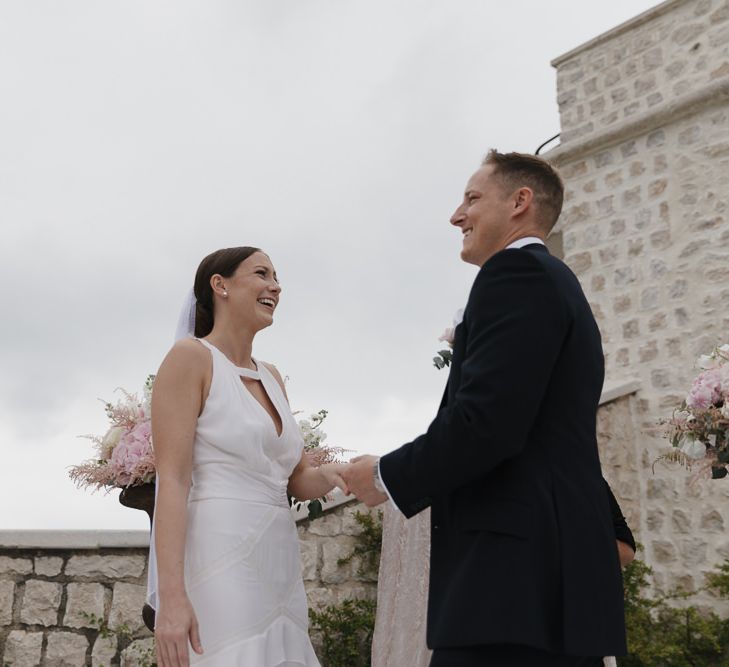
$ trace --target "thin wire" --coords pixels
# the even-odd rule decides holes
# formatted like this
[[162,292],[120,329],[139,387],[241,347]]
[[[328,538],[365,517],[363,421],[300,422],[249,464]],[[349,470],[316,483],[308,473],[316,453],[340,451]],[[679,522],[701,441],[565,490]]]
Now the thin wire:
[[547,145],[556,139],[560,137],[560,133],[557,133],[557,134],[547,140],[540,145],[536,150],[534,154],[535,155],[539,155],[541,150]]

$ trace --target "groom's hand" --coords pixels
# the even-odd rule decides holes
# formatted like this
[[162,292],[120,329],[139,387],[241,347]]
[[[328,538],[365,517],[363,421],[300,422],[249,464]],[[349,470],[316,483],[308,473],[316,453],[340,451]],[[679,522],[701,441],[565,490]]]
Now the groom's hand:
[[365,503],[369,507],[375,506],[387,500],[388,496],[375,488],[374,479],[374,469],[379,459],[371,455],[365,455],[353,458],[350,463],[347,469],[341,472],[342,477],[346,483],[350,492],[354,494],[360,501]]

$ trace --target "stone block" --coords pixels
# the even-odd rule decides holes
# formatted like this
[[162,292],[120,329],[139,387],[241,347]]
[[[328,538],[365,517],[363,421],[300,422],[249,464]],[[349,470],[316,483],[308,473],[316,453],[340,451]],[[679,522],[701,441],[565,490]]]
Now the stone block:
[[25,584],[20,619],[22,623],[33,625],[40,625],[49,626],[56,625],[58,621],[58,611],[62,594],[62,585],[57,583],[38,580],[28,580]]
[[689,316],[687,311],[685,307],[675,308],[674,313],[675,318],[677,326],[685,326],[689,321]]
[[652,544],[653,558],[657,563],[666,564],[675,562],[677,558],[677,551],[673,542],[666,540],[653,540]]
[[38,667],[41,663],[41,652],[43,636],[42,632],[28,632],[21,630],[13,630],[9,634],[5,643],[5,651],[3,657],[3,664],[15,667]]
[[616,287],[623,287],[635,283],[640,279],[639,270],[636,269],[634,264],[628,266],[615,269],[614,278],[614,283]]
[[592,258],[590,252],[582,252],[565,257],[565,263],[567,263],[573,271],[578,276],[588,270],[592,265]]
[[340,539],[335,541],[334,540],[326,541],[322,544],[322,564],[320,576],[322,582],[326,584],[338,584],[347,581],[351,578],[353,569],[352,562],[340,565],[339,560],[348,557],[353,551],[356,545],[356,538],[351,538],[340,537]]
[[613,104],[619,104],[626,101],[628,98],[628,92],[627,88],[623,86],[624,87],[613,88],[610,93]]
[[660,174],[666,172],[668,168],[668,161],[666,155],[658,155],[654,157],[653,164],[653,172],[656,174]]
[[695,144],[699,139],[701,135],[701,128],[698,124],[687,128],[678,134],[678,140],[679,146],[689,146]]
[[597,292],[603,291],[606,283],[605,276],[601,275],[594,275],[591,280],[591,287],[592,291]]
[[663,66],[663,55],[661,47],[657,47],[650,50],[643,54],[643,66],[645,70],[649,71],[657,68]]
[[650,238],[651,246],[656,249],[662,250],[667,248],[670,246],[671,240],[670,232],[667,230],[661,230],[655,232],[651,234]]
[[307,598],[310,609],[321,610],[329,606],[337,604],[337,596],[334,587],[329,586],[325,587],[319,586],[312,586],[310,589],[307,585]]
[[670,338],[666,340],[666,347],[669,357],[677,358],[680,357],[682,352],[681,347],[681,340],[678,338]]
[[650,263],[650,272],[652,278],[662,278],[668,271],[668,267],[665,261],[661,259],[653,259]]
[[683,297],[687,294],[688,290],[688,282],[684,279],[677,279],[669,285],[668,293],[670,298],[675,299]]
[[643,254],[644,244],[643,239],[640,238],[636,239],[632,239],[628,241],[628,245],[627,254],[629,258],[637,257]]
[[663,525],[665,516],[664,511],[659,508],[655,508],[648,511],[646,515],[646,526],[651,533],[656,533],[660,531]]
[[35,558],[35,571],[36,575],[52,577],[59,575],[61,573],[63,565],[63,559],[59,557],[49,556],[45,557],[39,556]]
[[614,298],[613,303],[613,309],[614,313],[618,314],[628,312],[630,309],[632,304],[630,296],[627,294],[621,294]]
[[315,540],[308,540],[306,541],[301,541],[300,544],[302,571],[302,576],[305,581],[313,581],[318,579],[318,572],[320,557],[320,552],[319,543]]
[[612,189],[616,189],[622,185],[624,180],[622,170],[618,169],[605,175],[605,182],[606,186]]
[[691,567],[700,565],[706,562],[707,558],[707,542],[699,537],[692,537],[681,540],[680,547],[680,552],[685,566]]
[[640,334],[639,324],[637,319],[632,319],[624,323],[622,328],[623,332],[623,338],[627,340],[637,338]]
[[641,292],[640,303],[640,307],[642,311],[655,309],[659,305],[660,291],[659,287],[650,287],[645,289]]
[[[642,201],[640,185],[624,191],[622,195],[622,205],[626,208],[632,208],[638,206]],[[634,162],[631,166],[631,175],[636,176],[640,174],[633,174],[633,165],[640,169],[640,173],[644,173],[645,167],[643,163],[639,162]]]
[[651,477],[647,480],[646,487],[646,495],[649,500],[656,500],[672,502],[677,498],[677,494],[674,480]]
[[630,352],[628,348],[622,348],[617,351],[616,356],[616,361],[617,365],[624,367],[630,365]]
[[131,632],[135,632],[144,626],[141,613],[146,597],[146,586],[121,582],[114,584],[112,604],[109,616],[109,627],[113,630],[123,625],[127,626]]
[[154,661],[154,641],[152,637],[134,640],[121,654],[120,667],[137,667],[143,664],[152,664]]
[[656,197],[662,194],[666,189],[668,185],[667,179],[663,178],[652,181],[649,185],[648,188],[648,194],[650,198]]
[[615,261],[618,257],[618,248],[616,244],[611,244],[599,250],[599,259],[601,264],[609,264]]
[[658,354],[657,342],[655,340],[651,340],[643,345],[639,349],[639,360],[643,363],[653,360],[657,358]]
[[691,528],[691,519],[689,514],[683,510],[677,509],[672,512],[672,526],[674,531],[682,534],[689,533]]
[[711,510],[702,515],[701,520],[701,529],[710,532],[724,533],[724,520],[720,512],[716,510]]
[[33,570],[33,564],[31,559],[25,558],[17,558],[4,556],[0,556],[0,574],[17,574],[24,575],[31,574]]
[[92,667],[110,667],[112,661],[116,656],[118,648],[117,643],[118,641],[116,635],[111,635],[105,638],[98,636],[94,642],[91,661]]
[[605,71],[604,79],[605,87],[612,87],[621,80],[621,73],[618,67],[613,67]]
[[11,624],[13,611],[14,601],[15,584],[13,581],[3,580],[0,583],[0,626],[6,626]]
[[314,520],[310,523],[309,530],[309,534],[327,537],[331,537],[337,535],[341,532],[341,518],[339,514],[334,512],[331,512],[320,518]]
[[613,199],[614,199],[613,195],[609,195],[597,200],[596,204],[597,210],[597,214],[601,216],[604,215],[611,215],[614,211]]
[[614,162],[614,157],[613,153],[609,150],[605,150],[596,154],[594,157],[595,165],[598,169],[611,164]]
[[146,558],[142,555],[74,555],[69,560],[66,566],[65,573],[73,577],[87,577],[91,578],[106,577],[111,579],[134,578],[140,577],[144,572],[146,564]]
[[84,635],[70,632],[59,631],[50,633],[47,641],[45,665],[49,667],[78,667],[86,663],[86,654],[89,644],[88,640]]
[[63,622],[65,626],[73,628],[81,628],[98,627],[98,625],[88,620],[83,614],[89,614],[104,620],[106,591],[101,584],[93,583],[68,583],[67,588],[67,600],[65,617]]

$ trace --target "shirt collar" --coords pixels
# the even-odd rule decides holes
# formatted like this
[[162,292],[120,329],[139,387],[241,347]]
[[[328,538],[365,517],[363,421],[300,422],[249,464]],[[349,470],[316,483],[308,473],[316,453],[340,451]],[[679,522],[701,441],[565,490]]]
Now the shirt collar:
[[505,249],[517,249],[522,248],[527,245],[536,244],[545,245],[544,241],[537,237],[529,236],[518,239],[507,246]]

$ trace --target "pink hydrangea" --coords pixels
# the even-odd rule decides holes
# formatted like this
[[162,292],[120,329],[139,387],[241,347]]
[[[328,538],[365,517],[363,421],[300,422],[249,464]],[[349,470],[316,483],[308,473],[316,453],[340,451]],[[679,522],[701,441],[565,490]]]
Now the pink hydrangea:
[[121,484],[126,485],[133,481],[135,470],[151,453],[150,441],[151,429],[149,422],[142,422],[123,435],[113,450],[110,461],[111,466]]
[[694,410],[705,410],[719,401],[722,397],[722,376],[721,369],[709,369],[699,374],[693,383],[686,400],[687,407]]

